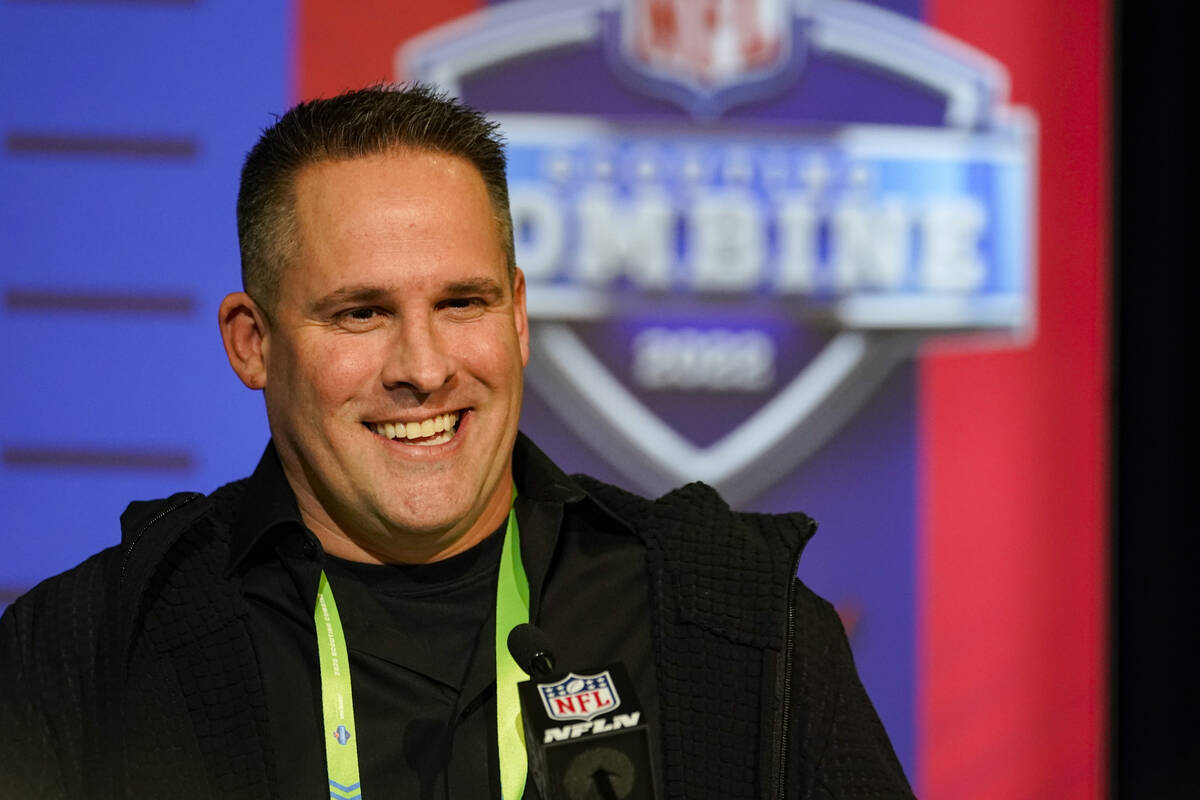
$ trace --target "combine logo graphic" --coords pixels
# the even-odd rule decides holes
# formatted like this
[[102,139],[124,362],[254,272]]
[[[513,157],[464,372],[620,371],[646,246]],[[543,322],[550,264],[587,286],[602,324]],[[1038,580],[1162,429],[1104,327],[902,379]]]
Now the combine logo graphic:
[[585,442],[653,494],[696,478],[714,485],[734,504],[745,502],[800,464],[860,408],[896,364],[932,335],[999,334],[1010,343],[1030,334],[1033,322],[1032,217],[1035,135],[1029,116],[1005,104],[1005,75],[992,60],[908,18],[849,0],[798,2],[759,0],[578,0],[563,2],[528,1],[497,5],[417,39],[397,54],[400,75],[435,82],[499,118],[509,142],[511,196],[519,262],[527,276],[534,351],[527,374],[537,392]]
[[610,674],[607,670],[596,674],[582,675],[570,673],[560,681],[548,684],[538,684],[538,689],[548,716],[552,719],[561,721],[574,720],[589,721],[600,715],[615,711],[620,705],[620,698],[613,684]]
[[349,741],[351,737],[350,731],[343,725],[338,725],[332,735],[339,745],[346,745]]

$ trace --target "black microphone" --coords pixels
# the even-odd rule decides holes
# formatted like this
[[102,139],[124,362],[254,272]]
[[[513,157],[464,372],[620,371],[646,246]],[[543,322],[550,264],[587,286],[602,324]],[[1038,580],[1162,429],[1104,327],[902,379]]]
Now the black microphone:
[[507,640],[508,649],[517,665],[534,679],[552,678],[555,668],[555,660],[546,635],[539,629],[529,623],[523,623],[516,626],[511,630]]
[[558,670],[547,636],[533,625],[521,624],[510,632],[507,643],[515,662],[533,677],[518,684],[530,771],[543,800],[654,800],[655,795],[650,755],[649,728],[628,673],[621,662],[579,672]]

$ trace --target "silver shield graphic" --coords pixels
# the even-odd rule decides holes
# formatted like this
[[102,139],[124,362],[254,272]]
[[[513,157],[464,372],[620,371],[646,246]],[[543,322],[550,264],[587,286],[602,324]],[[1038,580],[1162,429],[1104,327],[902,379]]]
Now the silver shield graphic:
[[[598,115],[497,110],[509,143],[511,191],[520,262],[528,278],[533,353],[527,373],[532,386],[579,437],[650,494],[693,480],[710,482],[734,505],[745,503],[805,460],[856,414],[898,362],[913,355],[927,337],[987,333],[989,345],[1011,346],[1032,335],[1034,299],[1032,238],[1036,127],[1023,110],[1006,105],[1006,76],[990,59],[906,17],[847,0],[792,5],[798,40],[789,47],[896,78],[942,99],[945,114],[932,125],[910,126],[850,123],[819,129],[623,123]],[[690,298],[696,309],[770,297],[797,309],[793,324],[803,326],[817,316],[830,334],[813,358],[777,383],[772,397],[709,444],[697,445],[641,400],[588,345],[575,323],[620,318],[620,292]],[[489,8],[431,32],[397,52],[397,77],[433,81],[472,104],[489,108],[488,98],[471,96],[471,80],[519,61],[570,48],[605,47],[618,13],[630,13],[637,3],[528,1]],[[731,258],[718,270],[706,265],[701,220],[723,220],[750,220],[763,231],[747,259]],[[587,249],[589,242],[628,237],[632,221],[644,237],[606,261]],[[613,198],[608,230],[589,222],[596,196]],[[651,213],[640,213],[634,197],[663,198]],[[776,82],[768,89],[785,97],[790,84]],[[679,96],[678,106],[694,113],[696,104]],[[637,159],[656,153],[645,170]],[[696,169],[689,153],[704,153]]]

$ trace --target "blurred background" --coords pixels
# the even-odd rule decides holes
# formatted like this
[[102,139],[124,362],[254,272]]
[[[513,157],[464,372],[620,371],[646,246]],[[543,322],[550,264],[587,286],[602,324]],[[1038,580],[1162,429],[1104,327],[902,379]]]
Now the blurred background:
[[1178,376],[1192,257],[1183,252],[1182,183],[1196,173],[1184,145],[1185,29],[1170,10],[1101,0],[451,0],[425,4],[380,0],[0,0],[0,360],[0,604],[120,538],[116,519],[129,500],[214,488],[251,471],[268,438],[260,397],[242,388],[226,365],[215,323],[220,297],[240,286],[234,208],[240,162],[262,128],[295,101],[386,80],[433,81],[503,122],[520,262],[527,274],[534,342],[522,428],[563,465],[650,495],[695,478],[715,484],[738,509],[809,512],[822,526],[800,563],[800,576],[839,608],[863,679],[922,798],[1195,797],[1194,601],[1184,582],[1196,525],[1184,519],[1181,408],[1196,407]]

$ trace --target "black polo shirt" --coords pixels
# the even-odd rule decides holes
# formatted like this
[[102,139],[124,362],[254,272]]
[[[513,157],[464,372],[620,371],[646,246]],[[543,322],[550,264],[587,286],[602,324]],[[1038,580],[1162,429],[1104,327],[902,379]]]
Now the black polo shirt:
[[[321,713],[320,680],[313,616],[320,571],[324,568],[338,604],[350,657],[363,797],[466,798],[499,797],[499,767],[496,742],[494,660],[495,589],[503,526],[471,550],[439,562],[421,565],[374,565],[346,561],[325,554],[316,538],[304,525],[272,444],[250,479],[245,502],[234,524],[231,569],[240,575],[249,611],[249,623],[266,689],[279,796],[297,800],[329,798]],[[530,585],[531,621],[547,633],[562,667],[579,672],[620,660],[628,669],[651,727],[656,784],[662,785],[644,543],[621,519],[595,500],[522,436],[513,452],[522,558]],[[538,797],[530,779],[524,797]]]

